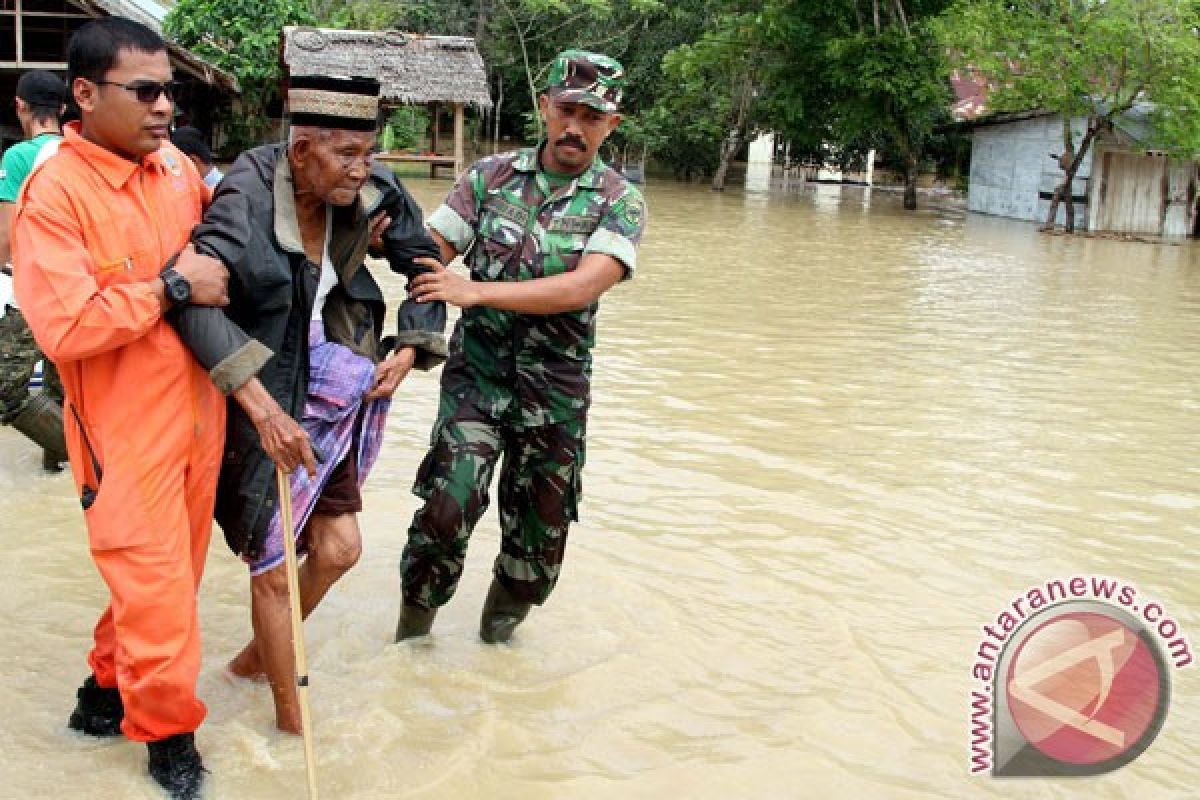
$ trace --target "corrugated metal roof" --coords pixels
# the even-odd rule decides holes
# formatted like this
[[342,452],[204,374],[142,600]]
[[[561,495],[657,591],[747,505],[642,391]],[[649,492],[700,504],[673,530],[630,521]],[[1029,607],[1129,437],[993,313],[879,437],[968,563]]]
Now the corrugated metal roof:
[[153,0],[90,0],[93,4],[111,15],[129,18],[146,25],[161,34],[162,30],[162,22],[167,13],[167,9]]

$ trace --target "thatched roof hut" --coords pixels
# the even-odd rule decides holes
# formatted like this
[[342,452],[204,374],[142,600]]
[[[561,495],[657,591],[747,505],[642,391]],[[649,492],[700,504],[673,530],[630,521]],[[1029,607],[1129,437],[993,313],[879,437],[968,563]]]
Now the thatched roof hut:
[[[432,177],[439,166],[452,167],[457,175],[463,168],[464,105],[487,111],[493,106],[489,91],[486,67],[472,38],[412,34],[393,31],[341,30],[288,26],[284,28],[282,59],[289,75],[332,75],[374,77],[382,83],[381,96],[384,104],[432,105],[434,109],[430,154],[383,153],[377,157],[383,160],[428,163]],[[454,149],[452,155],[439,153],[438,105],[452,106],[454,114]]]
[[385,102],[415,105],[438,103],[459,104],[485,109],[492,108],[485,65],[472,38],[420,35],[389,31],[384,32],[322,29],[289,26],[284,29],[283,60],[290,74],[317,74],[374,77],[382,82],[382,96]]

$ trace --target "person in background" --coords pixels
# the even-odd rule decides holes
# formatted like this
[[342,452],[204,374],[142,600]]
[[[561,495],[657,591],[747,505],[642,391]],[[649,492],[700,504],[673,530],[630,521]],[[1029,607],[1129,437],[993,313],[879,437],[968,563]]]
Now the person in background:
[[[43,469],[56,473],[67,459],[62,416],[63,389],[56,368],[41,352],[11,292],[6,292],[6,300],[0,307],[0,423],[11,425],[43,449]],[[31,171],[56,153],[62,137],[59,118],[65,107],[65,84],[56,74],[42,70],[23,73],[17,84],[15,101],[16,113],[26,139],[7,149],[0,164],[0,259],[5,275],[2,279],[7,283],[11,274],[11,222],[21,189]],[[43,390],[37,393],[29,392],[29,383],[39,360],[43,365]]]
[[176,129],[171,136],[171,140],[174,145],[192,160],[205,183],[209,188],[215,189],[224,176],[221,170],[216,166],[213,155],[202,132],[197,127],[185,126]]

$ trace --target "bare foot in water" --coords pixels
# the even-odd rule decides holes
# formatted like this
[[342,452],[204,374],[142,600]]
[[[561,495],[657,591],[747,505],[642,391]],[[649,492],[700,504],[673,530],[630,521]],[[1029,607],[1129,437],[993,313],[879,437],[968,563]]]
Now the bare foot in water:
[[299,736],[303,734],[302,723],[298,713],[294,715],[277,714],[276,726],[281,732]]
[[259,662],[257,648],[253,642],[245,647],[239,654],[226,665],[225,672],[231,677],[261,683],[266,681],[267,677]]

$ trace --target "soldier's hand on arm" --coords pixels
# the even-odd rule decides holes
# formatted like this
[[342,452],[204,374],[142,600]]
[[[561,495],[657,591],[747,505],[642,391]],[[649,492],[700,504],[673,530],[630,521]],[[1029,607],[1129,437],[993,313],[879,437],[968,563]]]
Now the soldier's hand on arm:
[[257,378],[253,378],[232,393],[256,428],[264,451],[272,461],[289,473],[303,465],[310,476],[316,476],[316,461],[308,435],[300,425],[282,409]]
[[416,358],[416,350],[413,346],[400,347],[397,351],[377,365],[372,386],[366,395],[367,400],[391,397],[404,379],[414,366]]
[[625,276],[625,267],[619,260],[604,254],[590,253],[583,256],[575,270],[563,274],[522,281],[471,281],[439,265],[433,272],[416,276],[410,288],[410,294],[419,302],[441,300],[466,309],[474,305],[527,314],[546,315],[575,311],[588,307]]
[[192,244],[188,244],[180,253],[174,265],[174,270],[187,280],[191,287],[191,303],[198,305],[222,307],[229,303],[228,286],[229,272],[219,259],[199,254]]
[[479,283],[472,281],[450,270],[437,260],[426,257],[418,257],[413,260],[415,264],[428,268],[429,270],[416,276],[411,282],[409,288],[410,295],[418,302],[442,301],[465,309],[479,304],[481,300]]

